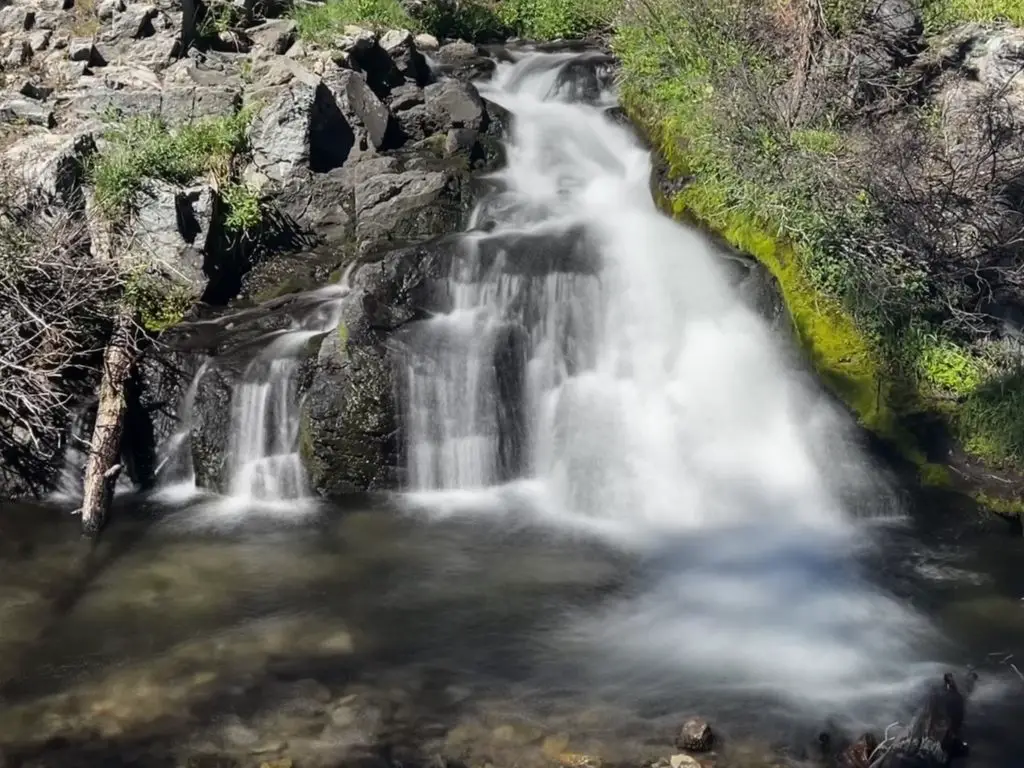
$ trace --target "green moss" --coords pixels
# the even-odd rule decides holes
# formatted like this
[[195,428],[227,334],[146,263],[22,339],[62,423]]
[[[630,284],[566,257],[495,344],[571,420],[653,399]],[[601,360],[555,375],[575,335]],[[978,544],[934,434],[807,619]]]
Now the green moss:
[[291,17],[295,20],[300,37],[316,42],[327,43],[342,33],[346,25],[359,25],[375,29],[398,28],[412,29],[418,26],[397,0],[330,0],[321,4],[294,4]]
[[988,23],[993,22],[1007,22],[1016,26],[1024,26],[1024,3],[1019,0],[923,0],[922,9],[926,30],[930,33],[938,32],[961,23],[972,22]]
[[342,355],[344,355],[349,339],[349,332],[345,322],[339,322],[337,329],[337,331],[340,341],[340,351]]
[[1024,518],[1024,500],[1017,498],[1011,498],[997,497],[982,492],[974,494],[972,498],[980,506],[994,513],[1004,517],[1019,517]]
[[928,462],[924,462],[917,467],[920,485],[938,488],[950,488],[953,484],[953,480],[951,472],[947,466]]
[[143,266],[139,266],[129,271],[125,278],[122,297],[122,301],[137,312],[145,329],[152,332],[159,332],[179,323],[195,301],[195,294],[185,286],[175,282],[162,275]]
[[792,245],[786,244],[769,226],[734,215],[724,215],[714,206],[705,204],[701,188],[697,185],[686,188],[672,203],[676,215],[686,213],[718,232],[731,244],[756,258],[767,267],[777,280],[800,341],[825,383],[854,410],[862,424],[884,437],[896,438],[898,431],[892,411],[887,401],[888,389],[884,382],[877,354],[868,340],[838,303],[818,294],[802,272],[798,254]]
[[224,180],[228,179],[232,157],[244,148],[250,113],[242,112],[232,116],[202,120],[172,131],[159,118],[139,117],[110,125],[104,136],[107,145],[87,164],[87,175],[94,187],[96,203],[103,214],[113,220],[128,212],[149,178],[180,184],[189,183],[205,172]]

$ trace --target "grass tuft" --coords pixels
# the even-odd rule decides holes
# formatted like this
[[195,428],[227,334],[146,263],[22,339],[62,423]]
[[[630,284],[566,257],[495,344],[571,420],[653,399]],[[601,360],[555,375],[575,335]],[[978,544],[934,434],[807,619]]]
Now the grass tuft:
[[359,25],[379,30],[393,28],[418,29],[419,25],[412,19],[397,0],[329,0],[324,3],[316,5],[295,5],[292,12],[292,17],[296,23],[299,37],[316,42],[330,43],[333,38],[341,34],[346,25]]
[[149,178],[177,184],[187,184],[207,172],[221,182],[229,181],[233,156],[245,149],[249,114],[244,112],[228,117],[202,120],[172,131],[159,119],[154,117],[139,117],[111,125],[104,137],[108,145],[90,161],[87,170],[90,181],[94,186],[96,202],[102,213],[110,219],[115,219],[129,212]]

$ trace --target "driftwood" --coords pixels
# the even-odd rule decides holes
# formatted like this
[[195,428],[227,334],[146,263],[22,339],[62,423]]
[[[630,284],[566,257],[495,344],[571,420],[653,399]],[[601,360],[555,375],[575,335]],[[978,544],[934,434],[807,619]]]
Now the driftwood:
[[962,692],[952,674],[945,674],[941,685],[929,693],[923,705],[908,727],[895,723],[889,726],[881,740],[874,733],[866,733],[854,743],[845,747],[835,744],[833,736],[826,731],[819,736],[826,764],[838,768],[946,768],[955,758],[965,755],[968,748],[961,735],[967,700],[976,685],[977,675],[972,671],[968,676]]
[[126,311],[122,311],[106,349],[95,424],[84,476],[84,490],[81,510],[83,531],[90,536],[96,535],[104,525],[111,501],[115,484],[122,468],[119,461],[125,414],[127,409],[126,387],[137,355],[138,325],[134,317]]

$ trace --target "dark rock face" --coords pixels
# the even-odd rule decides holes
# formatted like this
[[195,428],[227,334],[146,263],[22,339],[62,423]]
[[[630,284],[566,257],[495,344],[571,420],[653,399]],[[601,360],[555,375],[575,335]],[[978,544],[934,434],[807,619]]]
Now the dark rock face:
[[434,281],[447,274],[455,247],[448,241],[441,240],[388,253],[381,260],[361,266],[352,279],[352,292],[344,301],[340,329],[323,340],[311,376],[312,383],[303,400],[301,449],[312,487],[324,495],[335,495],[370,489],[395,488],[401,477],[397,412],[394,346],[401,343],[398,334],[403,327],[422,316],[424,311],[437,303],[432,297]]

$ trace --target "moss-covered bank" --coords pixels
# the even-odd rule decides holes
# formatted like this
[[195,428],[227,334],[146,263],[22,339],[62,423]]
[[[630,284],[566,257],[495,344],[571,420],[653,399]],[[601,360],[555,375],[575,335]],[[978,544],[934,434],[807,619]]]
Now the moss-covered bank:
[[[984,258],[985,252],[948,256],[941,249],[941,228],[931,242],[895,227],[894,218],[909,230],[926,227],[902,210],[893,179],[878,171],[882,164],[898,165],[897,149],[929,159],[931,166],[910,179],[930,195],[928,184],[943,184],[935,127],[937,102],[948,94],[949,80],[917,78],[905,93],[859,93],[858,73],[848,64],[842,73],[843,96],[833,88],[833,72],[814,72],[815,60],[834,61],[856,44],[870,49],[874,35],[890,34],[876,45],[890,57],[894,91],[902,86],[901,76],[945,41],[925,38],[908,23],[908,51],[895,55],[890,30],[881,31],[856,3],[823,2],[823,18],[802,17],[801,5],[757,0],[696,1],[685,5],[653,1],[627,5],[619,18],[612,45],[622,62],[622,98],[629,114],[648,132],[675,180],[670,201],[674,214],[689,216],[763,262],[777,278],[800,338],[825,383],[852,408],[864,426],[893,443],[918,466],[924,482],[946,484],[951,478],[941,465],[948,456],[928,456],[936,423],[971,457],[1012,473],[1024,464],[1024,388],[1014,345],[996,334],[971,292],[977,290],[955,260]],[[931,0],[923,6],[924,29],[937,36],[974,13],[974,6]],[[985,19],[1001,16],[997,2],[986,4]]]

